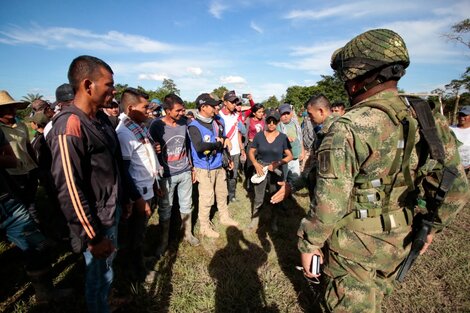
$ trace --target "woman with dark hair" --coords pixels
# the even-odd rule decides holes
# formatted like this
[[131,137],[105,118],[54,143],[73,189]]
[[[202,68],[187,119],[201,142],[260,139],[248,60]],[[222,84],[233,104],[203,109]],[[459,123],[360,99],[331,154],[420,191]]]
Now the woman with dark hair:
[[[246,141],[246,151],[249,152],[251,146],[253,141],[256,134],[263,131],[265,128],[265,121],[264,116],[265,110],[263,104],[257,103],[251,107],[251,113],[249,117],[245,120],[245,126],[247,130]],[[249,157],[248,157],[246,161],[245,168],[246,186],[247,190],[251,189],[251,183],[249,179],[252,175],[254,171],[253,165]]]
[[[253,229],[257,229],[259,221],[259,211],[263,205],[267,188],[269,199],[279,188],[278,182],[286,180],[287,173],[283,173],[283,165],[287,164],[293,158],[289,141],[286,135],[278,131],[276,127],[280,119],[280,113],[273,109],[266,114],[266,129],[256,134],[248,153],[249,158],[253,165],[255,170],[255,175],[250,179],[254,186],[254,190],[255,196],[253,204],[252,218],[249,228]],[[274,204],[272,210],[271,229],[275,232],[278,230],[277,225],[277,217],[280,204]]]

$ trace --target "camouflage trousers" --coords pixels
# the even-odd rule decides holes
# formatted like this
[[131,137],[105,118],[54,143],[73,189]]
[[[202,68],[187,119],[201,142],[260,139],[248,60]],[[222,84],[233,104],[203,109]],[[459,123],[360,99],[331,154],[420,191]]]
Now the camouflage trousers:
[[366,313],[374,313],[381,312],[381,306],[384,296],[390,294],[393,289],[393,282],[396,271],[392,274],[385,276],[381,273],[375,270],[341,257],[330,251],[328,264],[324,270],[326,281],[323,292],[323,298],[320,303],[323,312],[353,313],[357,312]]

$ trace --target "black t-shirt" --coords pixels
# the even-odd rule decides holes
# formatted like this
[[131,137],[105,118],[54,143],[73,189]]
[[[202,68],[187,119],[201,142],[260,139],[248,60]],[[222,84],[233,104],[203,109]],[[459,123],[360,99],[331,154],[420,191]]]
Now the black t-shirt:
[[272,143],[269,143],[266,139],[264,132],[263,131],[256,134],[251,147],[256,149],[256,158],[260,161],[265,164],[270,163],[274,161],[280,161],[284,156],[284,150],[291,149],[291,146],[286,135],[280,132]]

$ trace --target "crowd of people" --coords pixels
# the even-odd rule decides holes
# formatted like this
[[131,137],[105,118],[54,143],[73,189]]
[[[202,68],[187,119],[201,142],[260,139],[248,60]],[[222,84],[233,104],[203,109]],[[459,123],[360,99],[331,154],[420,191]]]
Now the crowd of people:
[[[305,104],[306,115],[302,121],[288,102],[269,109],[254,101],[251,93],[240,97],[234,90],[226,92],[221,99],[211,93],[202,93],[195,100],[197,112],[186,111],[184,102],[177,94],[168,94],[162,99],[149,100],[149,95],[137,88],[126,88],[117,102],[112,68],[102,60],[91,56],[79,56],[71,62],[68,73],[69,83],[58,87],[54,104],[39,99],[31,103],[32,115],[26,121],[36,133],[30,141],[28,126],[15,115],[17,110],[25,108],[30,104],[15,100],[5,91],[0,91],[0,158],[2,226],[10,240],[23,250],[28,261],[26,269],[35,288],[37,301],[46,302],[66,297],[71,291],[53,289],[49,274],[51,261],[47,256],[48,241],[69,239],[74,252],[83,253],[86,266],[85,298],[89,312],[109,312],[108,297],[113,277],[113,261],[117,252],[119,222],[126,221],[126,231],[119,241],[128,255],[128,272],[132,279],[143,282],[149,272],[144,263],[143,244],[149,218],[157,209],[160,233],[154,255],[161,258],[168,249],[170,222],[174,206],[178,207],[182,224],[183,240],[192,246],[200,245],[202,237],[219,239],[219,231],[211,221],[211,208],[216,205],[220,225],[242,227],[231,216],[230,203],[237,202],[237,183],[240,174],[252,199],[250,230],[258,229],[260,210],[271,206],[271,231],[278,231],[277,220],[285,198],[298,189],[308,187],[311,201],[310,211],[301,223],[298,235],[304,276],[317,279],[320,273],[312,273],[311,263],[314,255],[320,256],[324,274],[330,279],[325,287],[324,311],[377,312],[384,294],[390,290],[390,283],[410,248],[404,242],[412,227],[414,204],[403,200],[412,194],[432,202],[413,190],[420,190],[417,182],[433,174],[435,190],[431,194],[440,194],[440,210],[432,222],[439,228],[448,224],[469,197],[463,166],[468,167],[470,106],[459,111],[459,125],[452,129],[463,144],[459,149],[464,165],[460,164],[456,141],[444,119],[428,110],[413,108],[397,92],[397,82],[404,74],[409,62],[406,46],[399,35],[389,30],[373,30],[360,35],[333,54],[331,66],[344,81],[352,106],[346,112],[344,103],[332,103],[323,95],[312,95]],[[434,115],[433,126],[440,131],[432,143],[411,139],[423,128],[420,113]],[[50,205],[47,212],[38,212],[34,201],[38,184],[44,186]],[[382,41],[386,53],[370,55],[361,49],[374,41]],[[197,188],[199,234],[193,234],[193,188]],[[445,155],[436,155],[429,149],[413,149],[413,145],[442,145],[446,147]],[[444,187],[442,170],[454,174],[453,183]],[[424,168],[436,160],[442,165],[425,172]],[[248,111],[242,108],[244,97],[250,101]],[[430,232],[424,250],[433,238]],[[431,137],[423,130],[423,137]]]

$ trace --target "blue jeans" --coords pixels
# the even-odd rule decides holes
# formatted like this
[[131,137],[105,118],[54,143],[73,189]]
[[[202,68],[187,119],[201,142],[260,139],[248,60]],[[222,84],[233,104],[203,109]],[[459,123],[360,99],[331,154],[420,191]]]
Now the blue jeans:
[[28,270],[40,269],[48,264],[46,257],[42,251],[44,247],[45,239],[44,235],[39,230],[36,224],[31,217],[24,204],[16,199],[12,198],[0,201],[0,229],[5,230],[8,240],[20,248],[26,255],[26,266]]
[[[107,259],[97,259],[87,250],[83,253],[86,265],[85,292],[85,297],[89,313],[105,313],[109,312],[108,299],[110,289],[113,278],[113,273],[112,264],[117,252],[116,249]],[[114,225],[104,230],[104,236],[111,240],[117,250],[117,227],[120,215],[120,209],[119,205],[116,209]]]
[[171,216],[172,207],[175,189],[178,188],[178,196],[180,211],[181,214],[187,214],[191,213],[192,209],[192,178],[191,171],[187,171],[173,176],[163,178],[160,182],[160,187],[164,194],[162,198],[159,198],[159,205],[158,210],[160,221],[168,221]]

